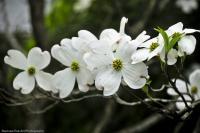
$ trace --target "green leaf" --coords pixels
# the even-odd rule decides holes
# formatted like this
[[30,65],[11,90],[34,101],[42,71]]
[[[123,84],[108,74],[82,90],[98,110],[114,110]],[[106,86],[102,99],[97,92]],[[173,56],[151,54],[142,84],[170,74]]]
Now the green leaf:
[[155,30],[161,34],[164,40],[165,44],[164,47],[165,45],[166,54],[169,50],[168,46],[169,44],[169,38],[167,34],[162,28],[158,27],[157,30],[155,27]]
[[148,93],[148,85],[145,85],[142,89],[147,95]]

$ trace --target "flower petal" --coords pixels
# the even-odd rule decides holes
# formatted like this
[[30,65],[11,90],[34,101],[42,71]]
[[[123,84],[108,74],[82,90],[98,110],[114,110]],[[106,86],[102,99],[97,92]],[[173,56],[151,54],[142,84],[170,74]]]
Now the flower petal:
[[194,36],[193,35],[190,35],[182,37],[180,41],[179,40],[178,45],[181,50],[182,51],[186,53],[188,55],[192,54],[194,52],[196,45],[196,40]]
[[16,50],[8,50],[7,55],[8,53],[8,55],[4,57],[4,62],[9,65],[15,68],[16,68],[20,69],[25,70],[27,66],[27,60],[25,56],[20,51]]
[[131,57],[132,61],[132,65],[133,64],[139,63],[145,61],[148,57],[150,53],[150,50],[145,48],[141,49],[140,49],[133,53]]
[[[181,97],[178,97],[177,101],[178,100],[176,103],[176,106],[178,110],[182,110],[186,107],[185,106],[184,102],[179,102],[183,100],[182,99]],[[192,99],[187,95],[183,95],[186,101],[191,101]],[[191,102],[187,102],[188,105],[191,105]]]
[[105,96],[109,96],[114,94],[118,91],[121,81],[121,73],[119,72],[117,72],[111,69],[106,69],[106,71],[101,71],[101,73],[98,73],[96,77],[95,84],[96,87],[100,89],[101,86],[103,89],[103,95]]
[[200,30],[190,29],[185,28],[183,31],[184,33],[189,34],[196,32],[200,32]]
[[178,95],[173,88],[168,88],[167,91],[168,94],[172,96],[177,96]]
[[89,90],[89,86],[87,85],[91,84],[90,85],[94,83],[94,80],[92,74],[89,70],[83,68],[81,69],[80,69],[77,75],[77,80],[79,88],[79,90],[83,92],[87,92]]
[[38,71],[35,76],[36,78],[37,83],[39,86],[40,87],[46,91],[54,91],[53,84],[52,86],[52,81],[53,75],[52,74],[41,71]]
[[100,41],[102,39],[109,40],[109,41],[111,44],[112,45],[116,43],[116,42],[120,40],[121,36],[120,38],[120,35],[116,30],[112,29],[106,29],[102,31],[100,35]]
[[30,66],[34,66],[41,70],[42,69],[43,69],[49,65],[51,57],[50,56],[49,52],[47,51],[42,52],[40,48],[38,47],[34,47],[36,48],[32,48],[29,52],[28,55],[28,59],[27,59],[29,67]]
[[65,38],[60,41],[61,46],[68,46],[72,44],[72,43],[71,39]]
[[85,30],[81,30],[78,32],[78,36],[82,39],[89,42],[97,40],[97,38],[89,31]]
[[85,63],[87,64],[87,68],[92,71],[95,69],[97,69],[103,66],[111,64],[112,62],[113,57],[111,55],[99,54],[95,54],[91,52],[90,53],[86,53],[83,58],[84,58]]
[[75,75],[71,70],[70,68],[66,68],[66,69],[56,72],[53,77],[53,82],[55,89],[57,89],[59,92],[59,96],[60,98],[64,98],[68,96],[72,91],[74,87],[75,83]]
[[140,43],[142,43],[149,39],[151,37],[148,35],[146,35],[146,31],[142,31],[136,38],[135,40],[136,40]]
[[73,37],[72,40],[72,44],[73,48],[74,48],[80,52],[84,53],[88,51],[89,51],[89,42],[86,41],[82,39],[77,37]]
[[198,69],[194,71],[190,74],[189,79],[191,86],[193,86],[194,88],[194,86],[198,88],[199,92],[200,90],[200,70]]
[[[177,32],[182,33],[183,31],[183,23],[181,22],[179,22],[169,27],[168,30],[169,31],[173,34],[173,33]],[[170,36],[170,35],[169,34],[169,36]]]
[[116,59],[117,58],[121,58],[124,62],[131,62],[131,58],[132,54],[136,51],[136,47],[130,43],[128,43],[124,45],[120,45],[117,50],[115,54]]
[[172,49],[168,52],[167,59],[168,57],[167,62],[167,64],[170,65],[174,65],[177,61],[178,54],[177,50],[173,49]]
[[145,85],[146,81],[146,78],[148,78],[148,73],[147,66],[143,63],[138,63],[136,64],[128,64],[124,65],[124,68],[122,70],[122,75],[125,82],[127,83],[129,87],[133,89],[137,89],[141,88]]
[[158,37],[155,37],[145,42],[140,44],[138,47],[141,47],[150,48],[151,44],[154,43],[158,43]]
[[120,34],[123,34],[121,35],[125,34],[125,26],[128,21],[128,18],[124,17],[122,17],[120,24]]
[[34,88],[35,84],[35,81],[34,76],[27,75],[29,74],[25,71],[20,73],[15,77],[15,78],[13,82],[13,86],[16,90],[20,90],[21,88],[21,93],[23,94],[27,94],[31,93]]
[[77,55],[75,54],[79,53],[74,50],[76,49],[72,49],[71,46],[64,46],[54,45],[51,50],[51,53],[53,57],[61,63],[66,66],[70,66],[72,61],[75,60]]

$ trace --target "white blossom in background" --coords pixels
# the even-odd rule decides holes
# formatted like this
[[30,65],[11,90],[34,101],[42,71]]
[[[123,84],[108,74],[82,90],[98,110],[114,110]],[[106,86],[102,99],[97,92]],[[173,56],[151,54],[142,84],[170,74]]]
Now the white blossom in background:
[[[170,50],[167,56],[167,64],[169,65],[173,65],[177,62],[177,58],[186,55],[190,55],[194,52],[196,45],[196,38],[192,35],[188,35],[196,32],[200,32],[199,30],[193,29],[189,29],[187,28],[183,29],[183,24],[184,23],[180,22],[169,27],[166,31],[167,34],[170,38],[171,39],[176,36],[181,35],[181,37],[179,41],[178,40],[178,45],[177,49],[173,48]],[[162,61],[165,61],[165,50],[163,47],[162,53],[161,51],[160,57]]]
[[77,0],[76,3],[75,2],[73,9],[74,7],[74,11],[79,12],[81,12],[87,10],[91,5],[93,1],[94,0]]
[[[187,94],[188,92],[189,90],[189,92],[194,98],[194,100],[199,100],[200,98],[200,69],[194,71],[190,74],[189,79],[189,84],[188,82],[186,87],[186,82],[180,79],[177,79],[176,82],[176,86],[179,91],[180,92],[181,92],[186,99],[186,100],[190,100],[191,101],[191,99]],[[179,95],[175,92],[173,88],[168,88],[167,93],[170,95],[174,96],[178,96]],[[185,106],[183,102],[176,102],[176,105],[179,110],[181,110],[185,108]],[[180,96],[178,99],[179,100],[181,100]],[[192,102],[188,102],[188,104],[192,104],[190,103]],[[188,87],[188,91],[187,90]]]
[[60,98],[64,98],[68,96],[72,91],[74,87],[76,81],[77,81],[79,90],[83,92],[87,92],[89,89],[88,83],[89,84],[93,84],[94,80],[93,79],[92,73],[86,68],[86,65],[84,61],[83,60],[83,55],[78,51],[72,47],[72,41],[69,39],[64,39],[61,41],[61,45],[54,45],[51,50],[51,53],[53,57],[65,66],[68,67],[63,70],[56,72],[53,77],[53,82],[55,89],[59,92],[59,96]]
[[32,92],[35,86],[35,79],[37,82],[38,86],[45,90],[46,91],[54,91],[54,90],[51,84],[52,80],[52,75],[41,70],[48,66],[50,62],[50,55],[48,51],[46,51],[42,52],[40,48],[36,47],[30,50],[28,54],[28,55],[27,59],[24,54],[17,50],[9,50],[7,54],[9,55],[5,56],[4,61],[7,64],[13,67],[24,71],[18,74],[15,78],[13,82],[13,87],[17,90],[21,90],[21,93],[24,94],[28,94]]
[[182,10],[185,14],[189,14],[190,13],[194,10],[198,9],[198,1],[196,0],[177,0],[176,2],[176,6],[182,9]]

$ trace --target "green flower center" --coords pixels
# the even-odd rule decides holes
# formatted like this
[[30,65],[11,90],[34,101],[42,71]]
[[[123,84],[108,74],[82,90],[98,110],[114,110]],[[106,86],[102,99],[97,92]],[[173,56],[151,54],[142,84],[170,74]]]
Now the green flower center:
[[121,60],[119,59],[115,59],[114,61],[113,59],[112,65],[113,69],[117,71],[120,71],[122,69],[123,65]]
[[193,94],[197,94],[198,90],[199,89],[195,86],[194,85],[191,89],[191,93]]
[[177,32],[175,32],[172,36],[172,38],[176,38],[181,36],[181,33]]
[[154,50],[159,46],[158,43],[152,43],[150,47],[150,51],[152,52]]
[[79,71],[80,67],[79,68],[79,63],[75,61],[74,60],[71,64],[71,70],[76,72]]
[[31,67],[28,68],[28,74],[30,75],[34,75],[36,71],[36,69],[35,68],[31,66]]

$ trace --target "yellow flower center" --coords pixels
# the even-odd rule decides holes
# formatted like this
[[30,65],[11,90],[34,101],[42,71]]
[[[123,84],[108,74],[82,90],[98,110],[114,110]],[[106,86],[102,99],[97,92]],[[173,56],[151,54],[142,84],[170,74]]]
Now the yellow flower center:
[[113,59],[112,65],[113,69],[117,71],[120,71],[122,69],[123,65],[121,60],[119,59],[115,59],[114,61]]
[[27,70],[29,75],[34,75],[36,71],[36,69],[35,68],[31,66],[32,67],[27,68],[29,69]]
[[152,43],[150,47],[150,51],[152,52],[154,50],[159,46],[158,43]]
[[74,60],[71,64],[71,70],[73,71],[77,71],[75,72],[79,71],[80,67],[79,68],[79,63],[75,61]]
[[191,89],[191,93],[193,94],[197,94],[198,90],[199,89],[195,86],[194,85]]
[[177,32],[175,32],[172,36],[172,38],[175,38],[181,36],[181,33]]

